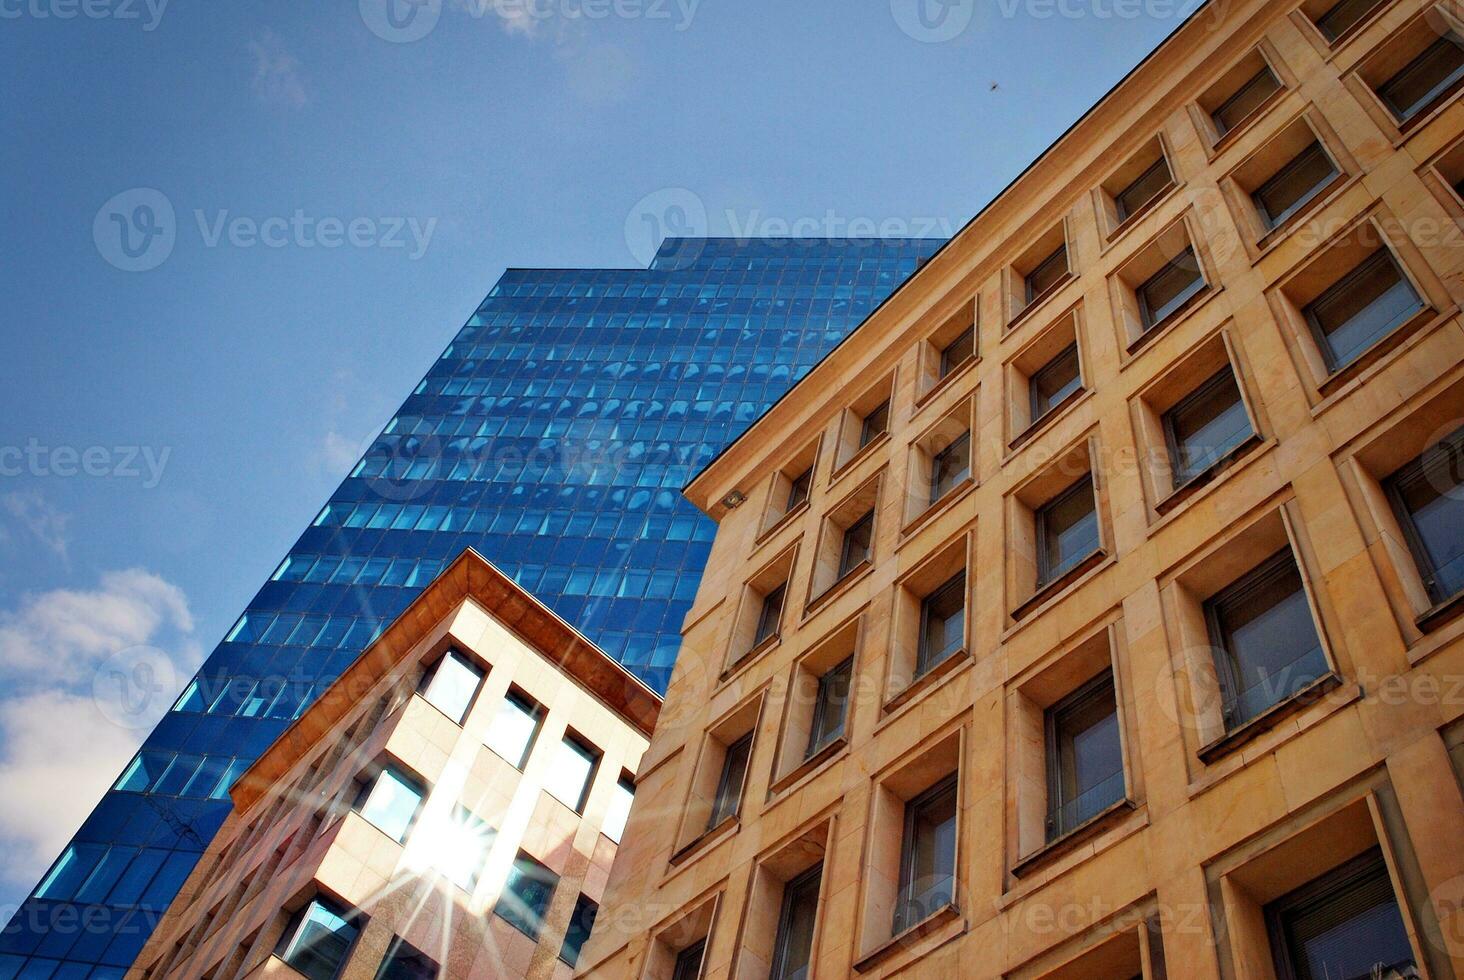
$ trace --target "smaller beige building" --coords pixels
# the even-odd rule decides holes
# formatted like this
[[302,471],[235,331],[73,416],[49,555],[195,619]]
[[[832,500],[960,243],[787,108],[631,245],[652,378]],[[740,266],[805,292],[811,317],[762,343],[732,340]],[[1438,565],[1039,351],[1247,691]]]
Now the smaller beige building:
[[496,978],[568,978],[596,914],[634,794],[633,777],[661,707],[657,695],[475,552],[462,554],[252,767],[231,790],[235,808],[127,976],[143,978]]

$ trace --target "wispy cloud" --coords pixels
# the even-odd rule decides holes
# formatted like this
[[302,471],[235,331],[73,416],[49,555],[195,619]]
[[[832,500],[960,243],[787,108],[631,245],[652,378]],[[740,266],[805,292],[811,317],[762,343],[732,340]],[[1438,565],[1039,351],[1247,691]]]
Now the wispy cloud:
[[37,542],[64,561],[68,558],[70,516],[52,505],[37,492],[13,492],[0,496],[0,510]]
[[267,29],[248,42],[247,48],[253,59],[252,87],[256,95],[264,102],[299,109],[309,101],[300,61],[274,32]]

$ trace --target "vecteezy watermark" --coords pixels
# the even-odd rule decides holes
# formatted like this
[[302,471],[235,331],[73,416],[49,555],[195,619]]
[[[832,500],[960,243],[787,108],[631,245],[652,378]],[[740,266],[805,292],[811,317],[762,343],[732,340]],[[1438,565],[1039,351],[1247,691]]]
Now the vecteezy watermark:
[[[370,248],[406,251],[410,260],[421,259],[429,246],[439,219],[395,216],[317,216],[297,208],[291,214],[261,217],[232,214],[227,208],[210,211],[195,208],[192,213],[201,245],[211,249],[223,246],[244,249],[259,247],[278,249],[290,247],[305,249]],[[178,241],[179,225],[173,204],[164,193],[152,188],[135,188],[118,194],[105,203],[93,219],[93,238],[99,253],[108,263],[125,272],[144,272],[160,267],[172,254]]]
[[1066,20],[1140,20],[1175,21],[1184,20],[1197,10],[1203,0],[994,0],[999,14],[1004,20],[1024,16],[1037,20],[1061,19]]
[[[677,33],[689,29],[703,0],[453,0],[452,9],[475,20],[495,18],[510,30],[531,34],[541,23],[556,20],[569,22],[617,19],[668,22]],[[359,12],[364,23],[373,34],[391,43],[410,43],[424,38],[434,30],[441,18],[443,10],[442,0],[358,0]]]
[[662,242],[665,238],[701,238],[708,234],[708,217],[705,205],[699,196],[685,188],[666,188],[647,195],[633,206],[626,219],[624,229],[626,244],[635,260],[647,266],[656,256]]
[[151,32],[158,27],[170,0],[0,0],[0,19],[71,20],[79,17],[92,20],[140,21],[144,32]]
[[126,648],[114,654],[99,666],[93,676],[92,695],[100,713],[109,721],[121,728],[132,730],[149,729],[166,712],[176,696],[178,681],[175,665],[163,651],[147,646]]
[[171,447],[129,446],[90,446],[80,448],[68,445],[49,446],[32,437],[23,445],[0,445],[0,478],[27,476],[69,478],[81,476],[97,478],[142,479],[145,489],[157,488],[171,454]]
[[973,24],[977,0],[890,0],[891,13],[898,27],[911,39],[924,43],[940,43],[952,40],[964,33]]
[[394,43],[410,43],[426,37],[436,27],[442,11],[442,0],[359,0],[358,9],[363,22],[372,33],[384,40]]

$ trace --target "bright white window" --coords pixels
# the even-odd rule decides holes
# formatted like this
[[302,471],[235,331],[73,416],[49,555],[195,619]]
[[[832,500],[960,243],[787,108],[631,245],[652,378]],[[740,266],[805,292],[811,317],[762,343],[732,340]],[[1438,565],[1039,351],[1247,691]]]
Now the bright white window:
[[517,768],[522,769],[526,763],[543,714],[539,706],[526,697],[515,691],[509,691],[501,703],[485,737],[485,742],[490,749]]
[[457,723],[462,722],[483,678],[483,671],[465,657],[455,651],[449,651],[434,668],[422,691],[423,697]]
[[599,759],[599,753],[572,735],[567,735],[558,747],[555,758],[546,778],[545,789],[558,799],[578,812],[582,810],[587,796],[591,778]]
[[602,825],[602,832],[617,844],[621,842],[634,797],[635,788],[633,782],[623,776],[616,784],[605,819]]

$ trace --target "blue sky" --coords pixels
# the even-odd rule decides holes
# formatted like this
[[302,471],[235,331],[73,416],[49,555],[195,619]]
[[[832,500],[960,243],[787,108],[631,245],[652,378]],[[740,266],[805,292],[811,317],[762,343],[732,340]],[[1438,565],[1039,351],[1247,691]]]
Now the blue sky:
[[641,265],[655,228],[724,234],[859,228],[950,235],[1182,20],[1179,0],[425,0],[388,20],[385,0],[209,2],[186,0],[0,0],[0,150],[5,228],[0,244],[0,762],[0,904],[19,898],[79,822],[164,705],[120,703],[105,681],[112,666],[146,664],[177,682],[213,645],[357,456],[506,267]]

